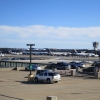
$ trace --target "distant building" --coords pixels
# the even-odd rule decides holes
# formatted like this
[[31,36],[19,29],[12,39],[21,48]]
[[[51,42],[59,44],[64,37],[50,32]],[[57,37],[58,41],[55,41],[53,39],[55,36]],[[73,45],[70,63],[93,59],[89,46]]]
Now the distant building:
[[93,42],[93,44],[94,50],[98,50],[98,48],[99,42]]

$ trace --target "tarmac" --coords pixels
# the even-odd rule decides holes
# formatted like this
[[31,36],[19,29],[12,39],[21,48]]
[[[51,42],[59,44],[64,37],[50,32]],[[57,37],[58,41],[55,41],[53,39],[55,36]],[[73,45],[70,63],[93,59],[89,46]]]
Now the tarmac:
[[[28,79],[29,71],[25,71],[7,70],[3,70],[5,71],[0,71],[0,100],[46,100],[46,97],[49,96],[57,96],[58,99],[56,100],[100,100],[100,79],[95,79],[95,77],[90,75],[85,75],[87,74],[82,75],[80,74],[76,76],[62,76],[60,82],[54,84],[40,83],[28,82]],[[52,57],[48,57],[48,59],[44,60],[32,60],[32,62],[36,62],[45,63],[51,62],[64,61],[64,60],[69,62],[69,60],[62,57],[63,58],[58,59],[60,57],[56,57],[57,59],[56,59]],[[32,72],[33,75],[35,75],[35,72]],[[77,61],[78,59],[77,57],[77,59],[75,58]],[[95,59],[99,60],[96,58],[95,58]],[[10,56],[13,57],[15,56]]]
[[[41,83],[28,82],[28,79],[29,71],[17,71],[11,70],[13,71],[0,71],[0,100],[46,100],[46,97],[49,96],[57,96],[58,99],[56,100],[100,100],[100,79],[95,79],[94,76],[88,75],[69,76],[63,76],[61,77],[61,81],[57,83],[53,84]],[[35,75],[35,72],[32,72],[33,75]]]

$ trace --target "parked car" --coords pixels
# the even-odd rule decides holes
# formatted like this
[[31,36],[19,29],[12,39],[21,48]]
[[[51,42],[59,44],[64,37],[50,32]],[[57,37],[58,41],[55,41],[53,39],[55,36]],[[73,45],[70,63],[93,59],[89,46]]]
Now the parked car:
[[95,66],[91,66],[93,67],[88,67],[83,69],[82,72],[86,73],[87,72],[94,72],[94,70]]
[[51,68],[55,67],[56,63],[52,62],[49,62],[47,66],[44,68],[49,69],[53,69]]
[[65,62],[61,62],[53,63],[51,62],[49,65],[50,68],[53,69],[55,68],[59,70],[60,69],[61,70],[70,69],[70,65],[69,64]]
[[43,72],[39,73],[41,74],[36,74],[34,77],[34,82],[40,82],[41,81],[49,83],[48,84],[52,83],[56,83],[60,81],[61,79],[61,77],[59,73],[52,71],[45,71]]
[[[33,71],[39,70],[43,69],[39,66],[34,64],[32,66],[31,64],[31,69]],[[25,69],[27,71],[29,71],[30,70],[30,66],[26,66]]]
[[76,67],[85,68],[87,66],[85,64],[78,62],[70,62],[70,63],[72,69],[76,69]]
[[20,60],[20,58],[13,58],[10,60]]
[[22,58],[19,59],[21,60],[30,60],[30,59],[26,57],[22,57]]
[[85,64],[81,63],[77,63],[74,65],[81,68],[85,68],[86,67]]

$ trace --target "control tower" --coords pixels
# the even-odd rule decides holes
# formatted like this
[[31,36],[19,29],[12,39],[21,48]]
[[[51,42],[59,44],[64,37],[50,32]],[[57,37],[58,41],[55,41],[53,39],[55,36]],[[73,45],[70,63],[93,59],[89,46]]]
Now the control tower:
[[98,50],[98,48],[99,42],[93,42],[93,44],[94,50]]

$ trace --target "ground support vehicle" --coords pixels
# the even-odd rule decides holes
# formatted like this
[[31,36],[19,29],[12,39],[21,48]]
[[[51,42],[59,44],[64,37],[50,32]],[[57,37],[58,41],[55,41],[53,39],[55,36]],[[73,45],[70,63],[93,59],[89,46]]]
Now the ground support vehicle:
[[52,71],[44,71],[39,74],[36,74],[34,77],[34,82],[37,82],[35,83],[39,82],[44,81],[42,82],[47,82],[48,84],[52,83],[56,83],[60,81],[61,79],[61,77],[59,73]]

